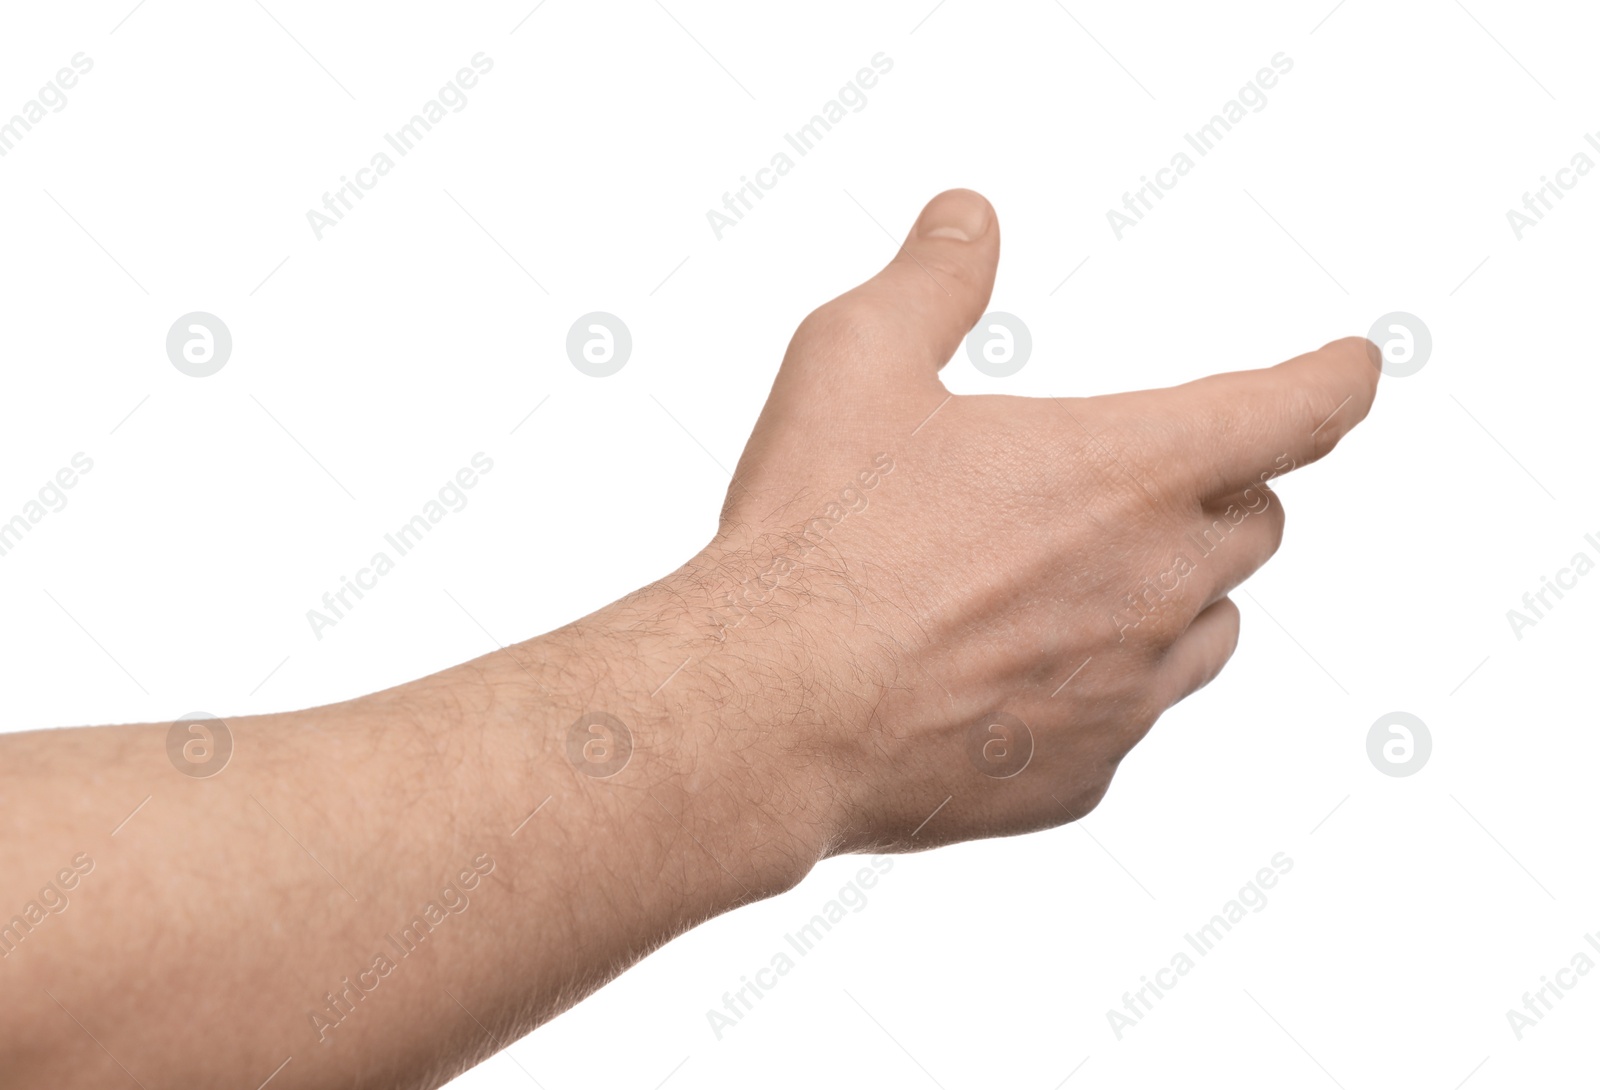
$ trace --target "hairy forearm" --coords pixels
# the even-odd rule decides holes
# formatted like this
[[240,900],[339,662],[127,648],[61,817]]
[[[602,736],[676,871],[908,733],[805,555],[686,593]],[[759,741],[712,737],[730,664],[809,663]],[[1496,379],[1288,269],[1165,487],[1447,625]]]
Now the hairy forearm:
[[0,796],[12,834],[0,848],[5,918],[24,909],[77,856],[93,864],[64,894],[67,907],[8,937],[0,996],[0,1080],[16,1085],[99,1085],[122,1066],[145,1086],[257,1083],[292,1056],[274,1086],[436,1085],[567,1006],[670,937],[726,909],[788,888],[828,849],[831,832],[800,762],[783,753],[778,726],[796,715],[795,677],[753,626],[731,638],[711,620],[705,564],[554,633],[379,694],[310,711],[230,720],[235,753],[224,771],[207,779],[178,775],[167,759],[168,724],[42,732],[0,738]]

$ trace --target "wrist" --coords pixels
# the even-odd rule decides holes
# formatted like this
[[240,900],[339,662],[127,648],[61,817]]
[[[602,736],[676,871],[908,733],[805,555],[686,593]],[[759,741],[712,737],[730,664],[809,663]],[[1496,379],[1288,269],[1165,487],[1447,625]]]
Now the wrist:
[[716,582],[730,573],[704,553],[678,571],[564,628],[511,650],[533,669],[540,688],[531,693],[540,718],[531,743],[559,789],[637,839],[686,856],[686,879],[703,863],[702,885],[735,904],[781,892],[797,884],[840,839],[835,793],[827,784],[821,717],[834,702],[823,695],[813,671],[815,654],[791,628],[780,634],[757,625],[729,625],[728,602]]

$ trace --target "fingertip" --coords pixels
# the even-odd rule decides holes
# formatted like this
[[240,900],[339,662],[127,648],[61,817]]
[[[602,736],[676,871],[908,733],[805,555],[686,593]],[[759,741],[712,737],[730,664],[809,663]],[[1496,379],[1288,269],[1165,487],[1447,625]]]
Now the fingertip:
[[1382,352],[1378,345],[1367,337],[1353,337],[1348,339],[1359,341],[1368,361],[1381,376],[1382,370]]
[[1382,351],[1376,343],[1363,336],[1352,335],[1330,342],[1321,351],[1334,353],[1365,365],[1367,369],[1363,373],[1375,388],[1382,373],[1383,360]]
[[1315,355],[1332,365],[1333,380],[1329,385],[1329,395],[1337,395],[1350,417],[1339,430],[1340,435],[1365,417],[1373,404],[1382,371],[1382,352],[1376,344],[1366,337],[1353,335],[1327,343]]

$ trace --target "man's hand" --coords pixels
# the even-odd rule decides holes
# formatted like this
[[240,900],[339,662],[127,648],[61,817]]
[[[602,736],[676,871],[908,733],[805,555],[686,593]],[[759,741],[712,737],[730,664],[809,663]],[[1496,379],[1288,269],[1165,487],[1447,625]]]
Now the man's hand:
[[666,940],[721,912],[790,887],[828,853],[916,847],[1049,827],[1082,815],[1100,799],[1118,762],[1163,710],[1215,677],[1234,647],[1239,615],[1225,595],[1277,548],[1284,516],[1267,480],[1323,455],[1369,410],[1379,373],[1372,345],[1343,340],[1272,369],[1216,376],[1169,390],[1087,399],[950,397],[936,374],[986,307],[998,256],[999,228],[981,196],[952,190],[928,206],[901,252],[876,278],[812,313],[796,335],[734,479],[715,540],[677,572],[562,629],[385,692],[309,711],[231,720],[232,762],[212,776],[181,775],[168,724],[0,735],[0,1046],[0,1086],[354,1086],[434,1087],[550,1018]]
[[989,203],[971,191],[952,190],[929,203],[894,260],[874,278],[813,312],[800,326],[735,476],[717,540],[690,569],[731,601],[716,603],[731,653],[784,662],[799,687],[762,745],[783,751],[784,776],[808,778],[833,850],[905,849],[1050,827],[1084,815],[1100,800],[1119,761],[1165,710],[1215,678],[1235,648],[1240,615],[1227,594],[1275,553],[1284,529],[1283,507],[1266,482],[1324,455],[1369,412],[1379,379],[1378,350],[1363,339],[1344,339],[1270,369],[1218,375],[1170,389],[1084,399],[949,395],[936,376],[989,303],[1000,246],[1000,230]]

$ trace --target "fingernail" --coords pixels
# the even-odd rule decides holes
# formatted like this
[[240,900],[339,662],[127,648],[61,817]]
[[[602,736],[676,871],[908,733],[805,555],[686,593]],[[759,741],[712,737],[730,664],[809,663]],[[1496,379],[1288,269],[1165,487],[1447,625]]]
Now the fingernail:
[[988,202],[974,191],[957,189],[942,193],[927,206],[919,220],[918,235],[924,239],[952,239],[964,242],[972,242],[983,236],[989,229],[992,217]]

